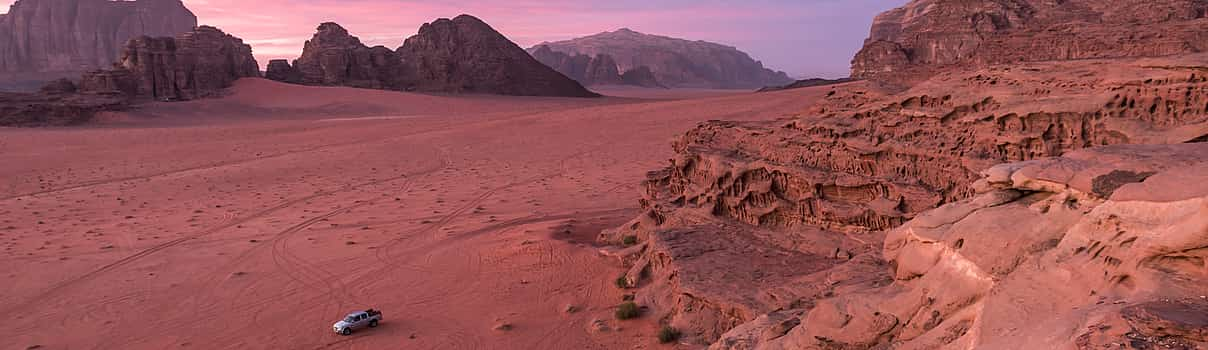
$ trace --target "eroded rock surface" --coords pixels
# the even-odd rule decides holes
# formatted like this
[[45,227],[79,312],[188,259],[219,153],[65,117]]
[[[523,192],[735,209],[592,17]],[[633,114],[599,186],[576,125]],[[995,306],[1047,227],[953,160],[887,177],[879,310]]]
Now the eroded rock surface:
[[[1208,186],[1203,185],[1208,163],[1208,144],[1112,146],[1073,152],[1061,158],[1001,165],[987,170],[977,197],[931,210],[889,233],[883,251],[895,281],[887,286],[822,300],[801,318],[801,323],[783,337],[758,343],[748,349],[972,349],[1058,348],[1062,349],[1153,348],[1197,349],[1208,345],[1208,320],[1202,313],[1208,305],[1205,295],[1208,213]],[[1117,171],[1153,173],[1150,178],[1124,184],[1106,198],[1094,192],[1094,182]],[[713,348],[726,349],[724,340]]]
[[[393,51],[383,46],[369,47],[365,45],[356,37],[349,34],[347,30],[335,23],[328,22],[320,25],[312,38],[305,43],[302,55],[295,61],[292,68],[298,73],[286,71],[284,76],[273,75],[270,79],[291,79],[293,74],[300,75],[300,83],[312,85],[328,85],[383,89],[398,89],[400,61]],[[277,70],[285,70],[279,62]]]
[[528,49],[535,54],[544,47],[571,57],[585,56],[589,58],[604,54],[614,59],[618,65],[618,71],[626,72],[642,67],[648,67],[661,84],[670,87],[699,88],[747,88],[754,89],[787,84],[793,81],[784,73],[765,68],[762,63],[733,47],[701,41],[695,41],[645,34],[624,28],[618,30],[565,41],[543,43]]
[[[159,38],[143,37],[136,38],[128,42],[121,58],[113,70],[128,70],[137,85],[137,96],[163,100],[183,100],[211,96],[230,86],[236,79],[259,76],[259,67],[252,54],[251,47],[239,39],[211,26],[201,26],[176,38],[164,37]],[[119,77],[124,73],[109,73]],[[90,75],[107,73],[88,73]]]
[[53,81],[36,93],[8,93],[0,97],[0,126],[56,126],[81,124],[90,121],[100,112],[122,110],[135,103],[151,100],[169,101],[193,99],[220,95],[239,78],[259,76],[259,68],[252,55],[251,48],[240,40],[213,27],[202,26],[175,38],[138,37],[129,41],[119,60],[112,68],[89,71],[81,76],[78,84],[68,80]]
[[553,51],[548,45],[540,45],[529,50],[535,59],[586,86],[595,85],[629,85],[647,87],[663,87],[651,70],[645,66],[635,67],[620,74],[617,62],[610,55],[600,54],[589,56],[580,54],[572,56],[562,52]]
[[12,4],[7,14],[0,15],[0,73],[61,72],[78,72],[107,67],[118,58],[128,40],[140,36],[173,36],[190,31],[197,25],[197,18],[178,0],[149,0],[127,1],[93,0],[19,0]]
[[1208,47],[1208,19],[1204,19],[1208,6],[1208,0],[1130,0],[1110,1],[1088,0],[1053,1],[1041,0],[915,0],[904,6],[877,16],[864,47],[853,61],[852,76],[907,85],[924,80],[937,72],[958,67],[975,67],[1020,62],[1131,57],[1151,57],[1202,52]]
[[[736,349],[763,343],[767,336],[749,333],[718,337],[769,312],[788,311],[828,318],[815,321],[843,329],[822,336],[832,343],[810,343],[808,348],[871,349],[905,337],[895,330],[907,321],[869,304],[825,306],[845,312],[814,313],[819,302],[849,293],[853,298],[903,278],[903,260],[880,251],[884,234],[937,207],[965,201],[988,188],[981,173],[998,164],[1043,159],[1091,148],[1127,144],[1176,144],[1198,140],[1208,133],[1208,83],[1200,54],[1176,59],[1130,59],[1061,63],[1038,63],[941,74],[906,91],[894,94],[862,81],[830,87],[825,101],[798,116],[772,121],[703,123],[674,142],[677,155],[666,168],[649,173],[641,203],[645,214],[623,227],[602,233],[601,241],[616,243],[631,235],[645,248],[625,253],[631,271],[626,277],[639,289],[639,298],[659,312],[659,317],[691,334],[697,343]],[[1096,177],[1074,181],[1087,196],[1111,199],[1131,192],[1134,183],[1157,181],[1165,166],[1104,168]],[[974,198],[988,207],[1029,201],[1030,192],[1004,190]],[[951,323],[944,329],[957,335],[934,333],[932,340],[956,336],[980,324]],[[1030,217],[1005,217],[1003,229],[1024,229]],[[1043,239],[1019,249],[1047,250],[1059,242]],[[916,320],[911,338],[937,326]],[[882,314],[848,325],[849,313]],[[1146,153],[1157,162],[1188,162],[1181,158],[1162,160],[1161,152]],[[1087,153],[1109,162],[1111,152]],[[1011,270],[1005,266],[984,267],[993,273]],[[1082,212],[1070,212],[1070,220],[1083,220]],[[1002,179],[1001,170],[993,170],[991,179]],[[1055,168],[1083,163],[1057,162]],[[1189,154],[1199,149],[1170,149]]]
[[463,15],[450,19],[440,19],[422,26],[417,35],[410,37],[395,51],[382,46],[369,47],[336,23],[322,23],[311,40],[307,41],[302,55],[290,65],[284,62],[272,62],[266,75],[273,80],[310,85],[325,85],[408,91],[493,94],[535,96],[598,97],[573,80],[542,64],[484,22],[472,16]]
[[397,52],[404,66],[404,76],[402,80],[406,90],[444,92],[464,92],[535,96],[593,97],[598,95],[589,91],[576,82],[539,62],[522,49],[479,19],[468,15],[461,15],[451,19],[441,19],[422,25],[417,35],[407,39]]
[[46,85],[37,93],[0,93],[0,126],[9,127],[31,127],[79,125],[89,122],[100,112],[122,110],[129,107],[129,101],[125,96],[102,94],[78,94],[76,84],[66,80],[59,80]]

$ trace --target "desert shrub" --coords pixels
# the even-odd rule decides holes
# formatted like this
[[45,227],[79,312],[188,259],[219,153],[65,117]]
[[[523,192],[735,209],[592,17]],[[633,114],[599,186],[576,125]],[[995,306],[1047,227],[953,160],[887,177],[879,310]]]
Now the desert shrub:
[[629,235],[631,236],[624,236],[622,239],[622,243],[626,246],[631,246],[637,244],[638,240],[636,236],[635,236]]
[[628,279],[624,276],[620,276],[614,281],[616,286],[621,289],[625,289],[629,288],[629,284]]
[[657,335],[659,341],[664,344],[673,342],[679,339],[681,333],[676,329],[670,326],[663,326]]
[[640,309],[636,303],[632,302],[626,302],[619,305],[615,313],[615,317],[620,320],[626,320],[636,318],[640,315]]

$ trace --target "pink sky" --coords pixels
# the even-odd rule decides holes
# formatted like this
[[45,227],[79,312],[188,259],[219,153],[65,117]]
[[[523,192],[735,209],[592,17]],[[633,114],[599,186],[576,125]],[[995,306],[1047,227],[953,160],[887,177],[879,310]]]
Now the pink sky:
[[[557,1],[513,0],[501,1],[479,0],[415,1],[403,0],[183,0],[197,16],[201,24],[213,25],[250,43],[261,65],[274,58],[294,59],[320,22],[331,21],[339,23],[368,44],[396,48],[422,24],[441,17],[451,17],[464,13],[479,17],[524,48],[545,41],[567,39],[625,27],[645,33],[716,42],[738,47],[771,68],[786,71],[791,75],[837,77],[846,75],[851,57],[860,47],[873,17],[879,12],[904,4],[907,0],[754,0],[740,1],[702,0],[617,0],[611,1],[569,0]],[[0,0],[5,12],[11,0]]]

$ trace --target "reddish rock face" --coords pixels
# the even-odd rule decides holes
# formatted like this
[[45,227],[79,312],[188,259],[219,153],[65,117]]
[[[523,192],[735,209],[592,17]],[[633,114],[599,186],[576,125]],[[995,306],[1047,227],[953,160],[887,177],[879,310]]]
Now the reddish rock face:
[[397,51],[404,67],[402,82],[407,90],[419,91],[489,93],[511,95],[584,97],[599,96],[584,88],[578,83],[539,62],[518,46],[477,18],[465,14],[452,19],[440,19],[422,26],[417,35],[407,39]]
[[544,64],[573,79],[586,86],[595,85],[629,85],[623,79],[622,75],[618,70],[618,65],[612,57],[606,54],[601,54],[591,57],[584,55],[576,55],[572,56],[561,52],[552,51],[548,46],[541,45],[530,50],[533,57]]
[[301,76],[301,83],[311,85],[331,85],[383,89],[394,89],[398,87],[399,61],[394,52],[381,46],[371,48],[365,45],[356,37],[349,34],[346,29],[335,23],[328,22],[320,25],[312,39],[306,42],[302,54],[294,63],[294,68]]
[[119,55],[129,39],[140,36],[173,36],[192,30],[197,24],[196,17],[178,0],[150,0],[128,1],[93,0],[19,0],[14,3],[7,14],[0,17],[0,73],[59,72],[80,72],[109,66]]
[[[239,78],[259,76],[259,69],[249,45],[244,44],[241,39],[229,35],[214,27],[203,26],[174,38],[161,38],[141,37],[133,39],[128,43],[115,69],[129,71],[135,82],[138,96],[164,100],[182,100],[210,96],[218,93]],[[124,73],[114,72],[110,73],[89,73],[88,75],[107,74],[120,78]],[[110,84],[119,86],[123,83]]]
[[916,0],[900,8],[883,13],[876,18],[864,49],[853,60],[852,76],[907,85],[921,81],[946,67],[963,66],[981,66],[1017,62],[1126,57],[1149,57],[1198,52],[1208,49],[1208,20],[1204,19],[1208,0],[1134,0],[1112,1],[1084,0],[1058,1],[1032,0]]
[[642,66],[626,71],[621,77],[622,83],[626,85],[630,85],[654,88],[668,88],[657,80],[657,76],[651,71],[649,67]]
[[772,71],[742,52],[732,47],[700,41],[693,41],[645,34],[626,29],[613,31],[571,40],[541,44],[528,50],[537,56],[542,47],[574,57],[580,55],[592,57],[602,54],[608,55],[617,62],[619,71],[627,71],[645,66],[651,70],[659,82],[670,87],[714,88],[757,88],[787,84],[793,82],[785,73]]
[[303,83],[303,79],[301,73],[290,64],[287,60],[281,59],[274,59],[269,62],[265,72],[265,78],[272,80],[290,83],[299,84]]
[[130,104],[145,99],[168,100],[184,100],[217,95],[239,78],[259,76],[258,66],[252,55],[251,48],[239,39],[212,27],[202,26],[175,38],[160,38],[140,37],[129,40],[118,62],[111,68],[87,72],[82,75],[78,86],[67,80],[54,81],[43,87],[39,93],[12,93],[0,95],[0,126],[44,126],[81,124],[92,120],[98,112],[126,109]]
[[291,66],[283,61],[271,63],[266,77],[273,80],[310,85],[331,85],[392,90],[517,95],[582,97],[598,96],[574,81],[543,65],[485,23],[471,16],[463,15],[451,20],[443,19],[423,25],[418,34],[406,40],[403,46],[394,51],[381,46],[369,48],[336,23],[323,23],[311,40],[307,41],[302,54]]
[[[813,309],[822,299],[884,287],[893,277],[878,253],[885,234],[932,209],[975,197],[986,185],[982,172],[999,163],[1029,161],[1065,155],[1084,149],[1111,145],[1177,143],[1201,140],[1208,132],[1208,78],[1196,65],[1204,55],[1173,58],[1030,63],[940,74],[903,92],[889,92],[865,81],[832,86],[823,102],[798,116],[771,121],[706,121],[674,142],[676,156],[668,167],[651,173],[644,185],[643,214],[627,225],[602,234],[603,241],[618,242],[630,235],[649,245],[627,260],[633,262],[630,285],[642,287],[637,299],[658,309],[655,315],[721,349],[751,349],[750,342],[761,342],[760,333],[743,326],[774,310],[799,310],[802,324],[812,323],[785,348],[826,348],[813,334],[835,341],[835,348],[876,348],[886,331],[912,338],[960,310],[938,310],[942,320],[913,319],[852,298],[857,305],[829,305],[827,310]],[[1074,182],[1090,196],[1115,199],[1133,183],[1146,182],[1157,170],[1128,166]],[[844,319],[846,315],[867,315],[857,323],[831,330],[815,325]],[[720,262],[757,260],[776,257],[757,269],[737,268]],[[958,320],[944,327],[960,337],[964,324]],[[970,238],[953,237],[949,244],[971,246]],[[1059,173],[1045,178],[1072,182]],[[942,348],[920,340],[921,348]],[[919,329],[897,329],[899,322]],[[1008,322],[1000,315],[994,315],[995,322]],[[718,337],[729,330],[740,333]],[[1035,253],[1025,250],[1015,257]]]

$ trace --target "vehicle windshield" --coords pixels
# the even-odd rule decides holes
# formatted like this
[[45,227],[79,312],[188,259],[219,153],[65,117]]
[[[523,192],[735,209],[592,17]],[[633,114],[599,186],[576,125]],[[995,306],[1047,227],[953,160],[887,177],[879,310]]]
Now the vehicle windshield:
[[348,323],[354,322],[355,318],[353,315],[348,315],[344,320],[346,322],[350,322]]

